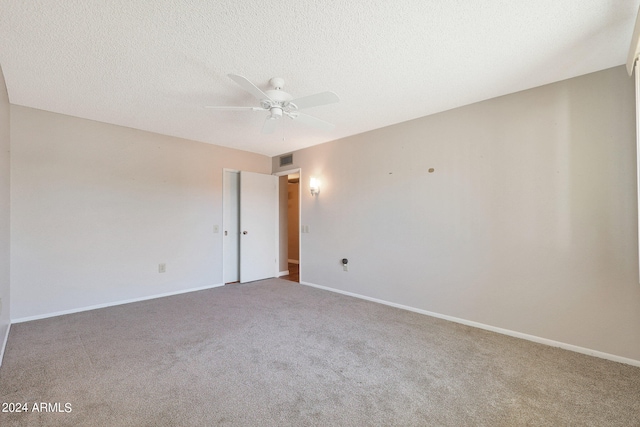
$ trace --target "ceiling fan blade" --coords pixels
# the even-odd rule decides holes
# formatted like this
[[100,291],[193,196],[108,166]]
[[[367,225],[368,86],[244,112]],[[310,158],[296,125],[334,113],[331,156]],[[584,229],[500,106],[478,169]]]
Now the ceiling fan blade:
[[265,110],[265,109],[257,107],[244,107],[224,106],[205,106],[205,108],[210,109],[222,110],[233,111],[261,111]]
[[255,97],[260,100],[270,100],[269,96],[268,96],[261,90],[247,79],[242,76],[234,74],[228,74],[229,79],[230,78],[244,89]]
[[312,116],[301,113],[294,114],[288,115],[293,119],[301,122],[308,125],[324,130],[329,131],[334,129],[335,125],[322,120]]
[[323,105],[339,102],[339,97],[333,92],[328,91],[320,93],[299,98],[292,100],[291,103],[295,104],[298,109],[303,109]]
[[263,125],[262,129],[262,133],[265,134],[270,134],[274,132],[277,126],[277,124],[278,120],[270,117],[267,117]]

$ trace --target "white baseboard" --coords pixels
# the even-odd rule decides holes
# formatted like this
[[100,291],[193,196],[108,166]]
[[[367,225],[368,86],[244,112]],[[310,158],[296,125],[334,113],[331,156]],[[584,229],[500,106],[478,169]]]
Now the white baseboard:
[[1,345],[0,350],[0,367],[2,364],[4,355],[7,343],[10,330],[11,324],[8,324],[7,327],[6,332]]
[[278,277],[280,277],[284,276],[289,275],[289,270],[285,270],[287,271],[282,271],[278,273]]
[[565,343],[523,333],[480,323],[424,310],[383,300],[332,288],[307,282],[300,281],[300,284],[342,294],[398,308],[465,325],[498,333],[509,336],[514,337],[571,351],[638,367],[640,367],[640,360],[632,359]]
[[209,285],[201,287],[169,292],[130,299],[117,301],[89,306],[66,310],[38,315],[19,318],[11,320],[11,323],[20,323],[64,315],[97,309],[120,305],[154,299],[187,293],[209,289],[217,287],[224,286],[224,282],[219,284]]
[[299,260],[288,259],[288,263],[295,264],[299,264]]

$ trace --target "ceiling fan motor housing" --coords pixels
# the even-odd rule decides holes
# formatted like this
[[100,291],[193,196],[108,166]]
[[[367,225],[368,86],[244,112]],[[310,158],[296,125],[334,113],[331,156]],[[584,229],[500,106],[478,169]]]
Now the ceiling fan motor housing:
[[287,103],[293,99],[293,97],[288,93],[280,89],[275,89],[271,90],[267,90],[265,93],[270,99],[278,103],[283,103],[281,104]]
[[270,84],[275,88],[264,92],[270,99],[266,100],[267,108],[269,108],[270,114],[269,119],[278,119],[282,117],[284,113],[289,113],[289,106],[296,107],[289,103],[293,98],[290,94],[282,90],[284,83],[284,79],[275,77],[270,80]]

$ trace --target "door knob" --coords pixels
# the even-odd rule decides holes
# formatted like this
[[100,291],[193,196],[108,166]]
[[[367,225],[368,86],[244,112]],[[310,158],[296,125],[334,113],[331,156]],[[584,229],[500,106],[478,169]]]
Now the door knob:
[[243,235],[245,235],[249,233],[247,231],[243,231]]

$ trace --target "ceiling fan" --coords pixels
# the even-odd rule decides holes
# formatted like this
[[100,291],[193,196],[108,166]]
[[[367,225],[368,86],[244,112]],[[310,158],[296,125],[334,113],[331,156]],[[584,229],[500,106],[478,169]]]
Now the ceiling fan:
[[264,92],[244,77],[236,74],[227,74],[231,79],[260,101],[260,107],[220,106],[206,106],[206,108],[231,111],[269,111],[262,128],[262,133],[267,134],[272,133],[276,128],[279,119],[285,116],[311,126],[324,130],[332,130],[334,125],[312,116],[299,112],[302,109],[338,102],[339,98],[335,93],[328,91],[294,99],[291,95],[283,90],[284,79],[275,77],[269,80],[272,88]]

